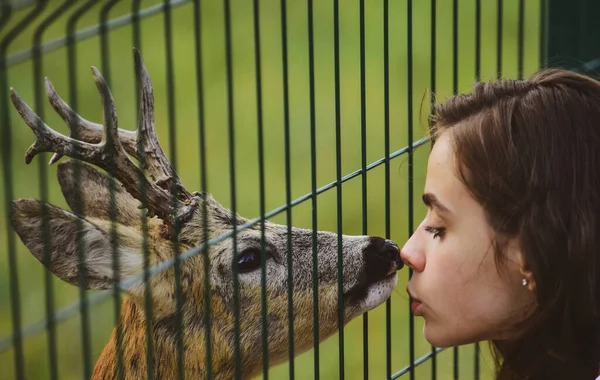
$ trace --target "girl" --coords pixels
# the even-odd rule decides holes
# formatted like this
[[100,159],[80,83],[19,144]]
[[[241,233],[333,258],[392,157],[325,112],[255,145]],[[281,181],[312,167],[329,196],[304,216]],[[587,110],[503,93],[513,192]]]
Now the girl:
[[414,272],[407,286],[414,314],[424,317],[424,337],[434,346],[445,347],[489,340],[497,360],[497,379],[576,379],[593,380],[599,375],[600,347],[600,83],[588,77],[564,70],[547,69],[525,80],[501,80],[490,83],[476,83],[471,94],[455,96],[437,107],[430,131],[432,143],[423,198],[428,210],[425,218],[402,249],[401,258]]

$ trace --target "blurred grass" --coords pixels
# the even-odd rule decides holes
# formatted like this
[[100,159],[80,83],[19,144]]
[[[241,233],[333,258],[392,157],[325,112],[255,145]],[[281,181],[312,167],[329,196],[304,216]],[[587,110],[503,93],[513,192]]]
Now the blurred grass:
[[[414,141],[424,136],[430,74],[431,2],[413,1],[413,94],[407,94],[407,24],[406,1],[391,1],[389,10],[390,104],[390,152],[406,147],[410,122],[414,129]],[[238,211],[247,218],[259,216],[258,152],[252,2],[232,0],[233,73],[237,199]],[[201,15],[208,189],[225,207],[230,207],[231,191],[229,172],[228,131],[223,4],[219,2],[203,2]],[[285,185],[280,6],[277,0],[261,1],[261,32],[265,145],[266,206],[267,212],[285,203]],[[187,3],[172,10],[176,149],[177,169],[188,189],[200,189],[199,135],[194,52],[193,4]],[[307,11],[305,2],[288,1],[288,26],[292,191],[294,199],[311,191],[310,130]],[[317,188],[336,179],[334,84],[333,3],[318,0],[314,4]],[[361,130],[359,2],[340,1],[340,49],[342,165],[343,176],[361,167]],[[367,164],[384,156],[383,6],[380,0],[365,4]],[[342,233],[361,234],[363,217],[367,217],[367,234],[385,236],[384,169],[383,165],[367,173],[367,215],[361,215],[362,185],[359,177],[343,184]],[[134,129],[136,125],[132,27],[128,25],[109,32],[111,87],[116,101],[121,128]],[[157,132],[164,150],[171,157],[169,138],[163,14],[141,20],[141,51],[155,87]],[[30,166],[24,165],[24,152],[35,139],[10,104],[12,165],[13,181],[0,187],[3,194],[11,186],[15,198],[40,198],[40,165],[45,165],[50,155],[38,156]],[[17,253],[22,323],[24,327],[45,317],[44,270],[17,238]],[[100,100],[91,77],[90,66],[96,65],[102,72],[99,36],[78,42],[76,67],[78,112],[89,120],[102,121]],[[440,101],[452,94],[452,2],[437,1],[436,93]],[[468,91],[475,77],[475,0],[459,2],[458,76],[460,91]],[[391,162],[391,238],[402,244],[408,236],[408,163],[405,154]],[[409,309],[404,289],[409,273],[403,270],[396,293],[392,297],[392,373],[409,364]],[[83,373],[80,317],[73,318],[57,326],[59,379],[80,379]],[[517,77],[518,0],[503,0],[502,72],[505,77]],[[496,77],[497,2],[482,1],[481,58],[482,79]],[[369,313],[368,365],[370,378],[385,378],[385,305]],[[539,0],[525,2],[524,74],[534,73],[539,64]],[[363,378],[363,320],[359,317],[345,328],[345,374],[348,379]],[[49,357],[46,333],[24,341],[26,375],[28,379],[49,379]],[[91,307],[93,363],[106,343],[114,323],[112,300]],[[42,75],[48,77],[67,101],[72,101],[68,95],[67,49],[63,47],[42,56]],[[33,83],[33,62],[28,60],[8,68],[9,84],[33,107],[35,91],[43,91],[43,83]],[[3,243],[0,264],[0,337],[8,336],[12,331],[7,245]],[[320,345],[320,374],[325,380],[339,377],[338,339],[336,335]],[[418,200],[424,182],[427,151],[427,145],[414,151],[414,220],[417,224],[425,211]],[[318,229],[337,231],[335,189],[318,196]],[[35,27],[62,2],[51,0],[44,12],[9,46],[9,54],[30,47]],[[56,309],[78,301],[77,289],[53,279]],[[296,379],[312,378],[314,372],[312,350],[295,358]],[[459,364],[460,378],[473,378],[473,345],[460,347]],[[312,228],[310,200],[292,209],[294,226]],[[437,355],[438,379],[451,379],[453,372],[452,349]],[[55,166],[47,168],[49,202],[66,208],[55,178]],[[0,354],[0,380],[15,378],[13,350]],[[67,16],[72,15],[72,9],[44,32],[45,42],[64,35]],[[422,321],[416,318],[414,334],[417,358],[431,350],[421,333]],[[54,128],[66,134],[65,125],[44,100],[45,121]],[[77,24],[78,30],[97,23],[102,3],[97,3]],[[494,366],[483,344],[482,379],[489,379]],[[270,369],[271,379],[288,378],[288,363]],[[110,13],[111,18],[129,13],[131,2],[119,2]],[[427,361],[416,369],[416,379],[430,378],[431,362]],[[1,203],[0,241],[6,242],[5,203]],[[26,10],[14,13],[9,26],[0,32],[0,38],[25,15]],[[414,104],[414,120],[408,121],[409,95]],[[158,0],[143,1],[142,8],[157,4]],[[285,224],[285,213],[271,219]]]

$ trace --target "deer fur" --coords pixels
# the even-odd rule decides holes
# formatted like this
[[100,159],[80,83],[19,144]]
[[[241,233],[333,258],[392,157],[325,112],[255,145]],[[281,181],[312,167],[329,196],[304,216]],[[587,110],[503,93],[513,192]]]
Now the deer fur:
[[[59,163],[57,172],[58,182],[71,211],[32,199],[13,200],[11,212],[12,227],[32,254],[56,276],[65,282],[88,289],[112,289],[120,281],[137,279],[124,292],[120,319],[95,365],[92,379],[147,379],[147,328],[151,330],[154,379],[176,379],[178,374],[178,341],[182,338],[184,378],[203,379],[208,377],[207,347],[211,349],[211,375],[213,379],[232,379],[236,374],[234,277],[237,271],[241,378],[248,379],[262,373],[262,329],[261,266],[265,267],[269,367],[289,359],[288,311],[288,256],[292,255],[294,355],[298,355],[320,343],[313,341],[313,230],[291,227],[291,251],[288,250],[288,226],[266,221],[264,227],[265,262],[261,261],[261,224],[237,232],[235,251],[232,238],[228,238],[200,253],[180,262],[181,307],[178,311],[175,267],[171,267],[152,276],[148,287],[151,298],[151,320],[145,313],[146,288],[142,276],[145,264],[153,266],[229,232],[249,220],[239,215],[234,215],[207,193],[189,193],[181,185],[174,194],[182,204],[171,209],[156,200],[172,195],[157,177],[169,178],[180,184],[172,168],[153,169],[151,164],[143,167],[153,173],[144,179],[157,195],[155,202],[142,202],[133,189],[137,167],[128,166],[124,152],[136,156],[135,142],[141,142],[132,132],[118,129],[112,96],[98,71],[94,73],[105,106],[105,123],[101,127],[71,113],[48,81],[46,88],[51,104],[80,138],[77,142],[56,132],[42,122],[11,88],[13,104],[38,138],[25,157],[28,162],[40,151],[55,152],[54,163],[64,155],[76,158]],[[341,235],[343,324],[383,303],[390,295],[397,282],[397,271],[403,267],[396,243],[378,237]],[[338,331],[338,234],[319,230],[316,234],[318,297],[318,330],[321,342]],[[142,77],[142,117],[153,145],[148,151],[163,155],[153,129],[151,88],[139,53],[135,50],[138,75]],[[82,161],[107,169],[106,157],[100,160],[93,149],[107,142],[107,136],[117,138],[111,142],[117,151],[113,164],[123,166],[116,169],[118,181]],[[148,216],[146,240],[142,223],[144,212]],[[168,163],[164,157],[155,158],[163,166]],[[207,319],[206,310],[209,305],[212,315]]]

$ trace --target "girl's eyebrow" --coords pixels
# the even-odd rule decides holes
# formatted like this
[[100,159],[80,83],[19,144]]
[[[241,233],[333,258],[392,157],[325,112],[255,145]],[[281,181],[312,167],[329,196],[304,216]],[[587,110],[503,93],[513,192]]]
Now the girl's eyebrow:
[[437,209],[440,213],[444,213],[449,214],[450,210],[445,206],[441,203],[435,195],[431,193],[424,193],[422,196],[423,203],[428,207]]

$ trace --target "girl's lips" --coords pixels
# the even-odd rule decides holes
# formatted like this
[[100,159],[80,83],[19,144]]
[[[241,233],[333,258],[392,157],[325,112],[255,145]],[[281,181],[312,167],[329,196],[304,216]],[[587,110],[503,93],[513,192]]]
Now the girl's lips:
[[413,300],[411,304],[411,311],[414,315],[419,316],[422,308],[422,303],[416,300]]
[[415,315],[420,315],[420,312],[422,308],[422,303],[419,299],[415,298],[407,287],[407,289],[406,290],[412,301],[411,304],[411,312]]

